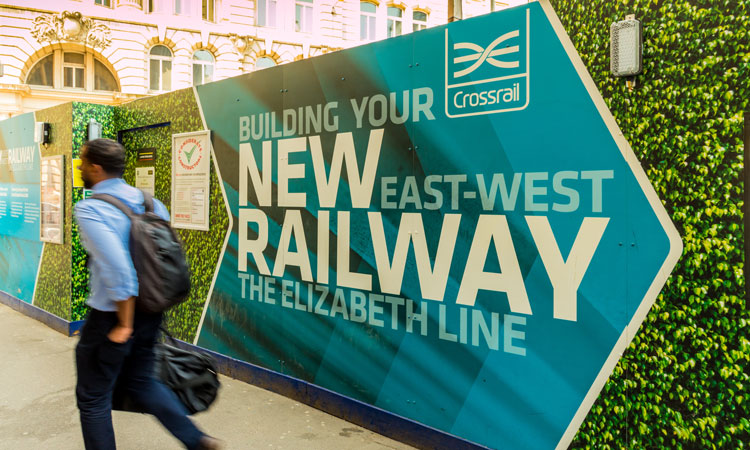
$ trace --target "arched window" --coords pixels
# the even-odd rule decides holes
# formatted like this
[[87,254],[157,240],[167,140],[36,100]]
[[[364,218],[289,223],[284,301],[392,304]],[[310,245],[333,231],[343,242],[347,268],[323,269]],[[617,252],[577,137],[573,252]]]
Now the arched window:
[[153,91],[167,91],[171,90],[172,54],[169,48],[163,45],[156,45],[151,49],[149,59],[149,88]]
[[360,40],[376,40],[376,14],[377,6],[373,3],[362,1],[364,2],[360,2]]
[[117,82],[114,76],[104,64],[97,59],[94,59],[94,90],[107,91],[117,91],[118,87]]
[[413,31],[418,31],[423,30],[427,28],[427,20],[428,16],[426,12],[415,10],[413,13]]
[[[74,51],[66,51],[59,49],[55,49],[48,55],[36,62],[29,72],[26,78],[26,84],[33,86],[39,86],[52,87],[58,89],[82,89],[88,91],[120,91],[117,78],[103,61],[93,54]],[[93,74],[93,86],[88,81]],[[57,53],[58,62],[55,66],[55,53]]]
[[269,57],[265,56],[264,56],[262,57],[261,57],[256,60],[255,69],[258,70],[265,68],[272,67],[277,65],[275,60]]
[[214,66],[214,57],[209,51],[203,50],[197,50],[193,56],[193,85],[197,86],[206,83],[211,82],[213,78]]
[[53,54],[50,54],[37,62],[30,71],[26,81],[29,85],[54,87],[54,61]]
[[387,11],[388,18],[387,25],[387,38],[398,36],[402,34],[403,12],[404,11],[397,7],[388,6]]

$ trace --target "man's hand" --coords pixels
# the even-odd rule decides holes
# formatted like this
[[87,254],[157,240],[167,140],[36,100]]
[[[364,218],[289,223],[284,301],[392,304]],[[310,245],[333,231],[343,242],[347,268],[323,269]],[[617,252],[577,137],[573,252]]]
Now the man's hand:
[[116,325],[107,335],[109,340],[115,343],[122,344],[128,341],[132,334],[133,330],[132,328],[126,327],[120,325]]

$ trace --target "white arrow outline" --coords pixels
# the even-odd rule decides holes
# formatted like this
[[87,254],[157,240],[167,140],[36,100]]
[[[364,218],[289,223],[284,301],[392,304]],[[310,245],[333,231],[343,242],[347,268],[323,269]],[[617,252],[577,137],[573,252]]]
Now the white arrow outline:
[[640,327],[682,253],[683,245],[681,238],[633,151],[616,122],[553,8],[548,0],[538,0],[541,6],[581,80],[616,143],[668,238],[670,247],[668,255],[628,325],[623,331],[613,348],[557,445],[556,449],[567,449],[622,355]]
[[[204,321],[212,296],[215,285],[223,260],[225,252],[233,227],[233,218],[228,201],[219,167],[212,143],[210,144],[212,160],[215,168],[222,194],[229,221],[220,255],[217,260],[215,269],[211,284],[207,296],[193,342],[193,345],[197,345]],[[198,97],[197,89],[194,85],[193,90],[194,96],[199,110],[204,130],[208,129],[199,96]]]

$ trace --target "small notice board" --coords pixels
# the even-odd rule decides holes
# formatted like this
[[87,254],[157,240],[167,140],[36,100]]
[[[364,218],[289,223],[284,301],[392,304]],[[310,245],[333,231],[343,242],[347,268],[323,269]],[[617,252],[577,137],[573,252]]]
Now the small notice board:
[[171,221],[173,228],[191,229],[209,231],[209,199],[211,147],[210,130],[178,134],[172,135],[172,177],[171,202],[172,208]]

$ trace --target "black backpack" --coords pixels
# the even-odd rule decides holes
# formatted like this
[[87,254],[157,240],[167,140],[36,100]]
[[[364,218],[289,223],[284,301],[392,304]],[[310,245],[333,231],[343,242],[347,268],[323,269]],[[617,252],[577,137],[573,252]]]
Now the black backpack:
[[136,214],[120,200],[108,194],[94,194],[90,198],[107,202],[121,210],[131,221],[129,250],[137,274],[139,289],[136,306],[139,310],[149,313],[159,313],[185,300],[190,291],[190,273],[181,242],[169,223],[154,213],[153,198],[149,193],[143,192],[145,210],[144,214]]

